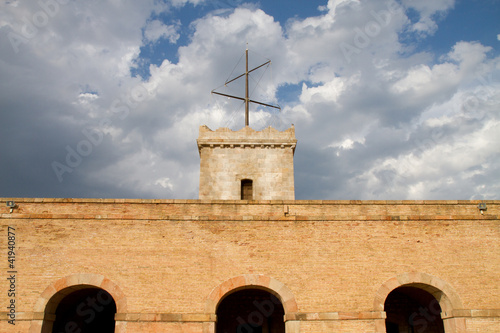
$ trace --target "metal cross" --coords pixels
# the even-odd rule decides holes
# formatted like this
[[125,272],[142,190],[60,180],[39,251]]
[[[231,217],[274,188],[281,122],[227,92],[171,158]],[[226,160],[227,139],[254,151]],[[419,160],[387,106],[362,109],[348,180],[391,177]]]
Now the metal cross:
[[270,60],[263,64],[250,70],[248,66],[248,47],[246,50],[246,69],[245,73],[238,76],[233,79],[226,81],[224,85],[226,85],[244,76],[245,76],[245,98],[221,93],[212,90],[212,93],[215,94],[244,101],[245,103],[245,126],[249,126],[249,104],[252,103],[274,108],[281,110],[281,107],[252,100],[249,97],[249,74],[254,71],[262,67],[271,63]]

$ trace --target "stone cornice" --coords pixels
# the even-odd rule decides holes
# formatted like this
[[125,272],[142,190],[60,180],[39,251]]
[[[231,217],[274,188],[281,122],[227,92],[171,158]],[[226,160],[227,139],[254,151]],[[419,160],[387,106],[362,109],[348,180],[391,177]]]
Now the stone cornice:
[[217,141],[202,141],[198,140],[198,149],[200,150],[203,148],[259,148],[263,149],[268,148],[290,148],[294,150],[297,144],[290,142],[285,143],[279,140],[271,141],[259,141],[255,140],[250,143],[247,141],[243,142],[239,140]]
[[0,197],[1,207],[5,208],[5,201],[14,201],[17,203],[83,203],[109,204],[204,204],[208,205],[217,204],[240,205],[281,205],[285,204],[290,205],[358,205],[362,206],[371,205],[441,205],[471,205],[475,207],[480,203],[485,203],[488,205],[500,205],[500,200],[255,200],[251,201],[241,200],[211,200],[189,199],[136,199],[114,198],[51,198],[47,197],[43,198],[29,197]]
[[[115,321],[146,322],[214,322],[218,319],[215,313],[192,313],[188,314],[182,313],[115,313]],[[363,320],[386,319],[386,313],[382,311],[366,311],[364,312],[325,312],[303,313],[301,312],[289,313],[285,315],[285,321],[327,321],[350,320]],[[455,309],[451,315],[442,319],[453,317],[474,318],[496,318],[500,317],[500,309]],[[18,312],[15,320],[22,321],[42,320],[45,319],[54,320],[55,316],[41,312]],[[0,312],[0,320],[8,320],[8,312]]]
[[266,128],[260,131],[257,131],[249,127],[245,127],[237,131],[234,131],[228,128],[220,128],[214,131],[203,125],[204,126],[200,126],[199,137],[197,141],[199,152],[204,148],[258,148],[265,149],[282,148],[280,149],[291,148],[294,152],[297,141],[295,137],[295,130],[293,125],[288,129],[284,131],[279,131],[271,127]]

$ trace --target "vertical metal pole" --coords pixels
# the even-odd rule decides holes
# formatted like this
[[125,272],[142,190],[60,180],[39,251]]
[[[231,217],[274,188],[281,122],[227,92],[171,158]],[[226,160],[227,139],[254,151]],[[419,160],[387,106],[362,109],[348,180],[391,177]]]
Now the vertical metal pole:
[[248,61],[248,47],[246,50],[246,71],[245,75],[246,79],[246,83],[245,90],[246,88],[245,97],[245,126],[249,126],[249,80]]

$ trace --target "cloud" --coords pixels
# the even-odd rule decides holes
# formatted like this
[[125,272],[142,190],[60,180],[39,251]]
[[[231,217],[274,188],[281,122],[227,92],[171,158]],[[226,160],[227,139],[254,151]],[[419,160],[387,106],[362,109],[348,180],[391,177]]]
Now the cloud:
[[409,26],[411,30],[420,34],[427,35],[433,35],[438,28],[438,21],[446,15],[448,11],[454,8],[455,0],[445,0],[441,1],[425,0],[418,1],[408,0],[403,0],[402,3],[406,8],[414,10],[418,18]]
[[[481,176],[497,172],[498,165],[491,162],[499,151],[495,144],[496,120],[492,119],[493,105],[497,105],[498,86],[491,77],[487,82],[483,73],[492,71],[498,73],[498,59],[488,59],[489,48],[475,42],[458,42],[440,62],[432,63],[428,55],[423,53],[404,58],[405,47],[394,36],[405,31],[407,24],[406,12],[397,7],[355,8],[345,5],[342,10],[344,15],[355,11],[365,19],[358,22],[333,22],[325,15],[291,24],[288,43],[308,43],[299,49],[316,49],[310,58],[322,63],[321,72],[333,73],[318,80],[310,69],[308,78],[317,83],[310,88],[304,84],[299,101],[289,112],[296,120],[299,143],[296,157],[297,187],[311,194],[308,198],[390,198],[394,199],[451,198],[491,198],[498,184],[472,186]],[[369,21],[377,21],[370,13],[381,13],[386,10],[390,18],[386,27],[381,23],[377,33],[370,37],[365,30]],[[328,49],[328,45],[340,45],[343,41],[357,50],[351,54],[351,62],[333,49]],[[429,6],[416,8],[424,14],[452,8],[450,3],[443,7]],[[321,52],[326,49],[331,58],[321,57]],[[463,135],[474,142],[468,145]],[[429,175],[418,173],[423,170],[429,170]],[[441,117],[442,109],[446,109],[446,116]],[[308,150],[304,160],[299,156]],[[454,137],[457,143],[449,143]],[[312,34],[306,39],[303,34]],[[337,10],[341,7],[331,6]]]
[[170,43],[175,44],[180,37],[180,34],[178,33],[180,22],[176,22],[175,24],[171,25],[166,25],[158,20],[154,20],[150,22],[149,21],[145,29],[144,34],[145,37],[148,42],[155,42],[162,38],[169,39]]
[[175,7],[182,7],[189,3],[196,5],[200,4],[207,1],[203,0],[172,0],[172,5]]
[[[367,198],[376,193],[388,198],[437,199],[445,197],[453,192],[455,197],[465,197],[478,199],[491,198],[499,184],[485,184],[486,175],[498,172],[500,165],[495,157],[499,151],[495,142],[499,140],[500,119],[491,108],[480,115],[470,116],[463,107],[464,94],[458,91],[450,100],[442,104],[431,107],[426,113],[434,113],[434,117],[430,117],[415,128],[408,139],[404,141],[409,147],[396,155],[377,159],[373,166],[351,181],[351,186],[363,186],[364,193],[359,195]],[[488,101],[496,106],[499,101],[497,96],[495,101]]]
[[[242,62],[238,63],[248,42],[252,67],[272,58],[272,67],[253,74],[251,82],[255,98],[281,103],[283,109],[280,116],[264,109],[251,109],[251,125],[260,128],[272,124],[283,129],[295,124],[298,143],[295,156],[296,198],[301,199],[460,199],[498,197],[499,150],[498,146],[500,90],[500,59],[491,56],[491,48],[477,42],[459,41],[441,58],[427,52],[418,52],[399,37],[410,32],[423,39],[439,26],[439,17],[454,7],[454,1],[393,2],[371,1],[330,1],[319,15],[302,19],[292,18],[283,26],[273,17],[254,6],[239,6],[239,1],[228,2],[223,13],[199,1],[178,1],[171,4],[152,0],[139,2],[73,1],[58,7],[51,16],[35,2],[6,4],[0,14],[0,75],[6,79],[0,82],[0,107],[4,111],[0,124],[0,153],[6,163],[0,164],[1,196],[197,198],[199,159],[196,143],[199,126],[205,124],[214,129],[223,126],[239,129],[244,125],[241,102],[209,95],[219,85],[235,94],[242,94],[242,85],[223,87],[226,77],[242,73]],[[179,58],[149,66],[150,76],[144,79],[130,75],[145,45],[159,45],[164,38],[172,48],[183,32],[190,37],[175,49]],[[171,14],[188,3],[207,13],[188,23]],[[46,13],[47,21],[29,36],[23,33],[39,12]],[[24,39],[13,45],[9,35],[16,34]]]

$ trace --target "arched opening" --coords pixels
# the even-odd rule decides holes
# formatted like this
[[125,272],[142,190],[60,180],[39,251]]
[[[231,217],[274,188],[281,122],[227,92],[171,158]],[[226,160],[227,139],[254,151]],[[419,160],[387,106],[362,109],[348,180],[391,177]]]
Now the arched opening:
[[241,289],[226,296],[219,304],[216,312],[217,316],[216,333],[285,333],[284,310],[282,303],[276,296],[265,290],[252,288],[253,289]]
[[445,333],[443,321],[441,318],[441,308],[437,299],[430,293],[417,287],[409,286],[401,286],[390,292],[385,301],[384,308],[387,316],[386,321],[386,332],[389,333]]
[[111,333],[115,332],[115,322],[116,304],[113,298],[107,291],[96,287],[86,285],[68,288],[62,290],[53,296],[47,305],[45,316],[53,320],[45,320],[42,328],[42,332],[47,333],[64,333],[68,332],[91,333]]
[[244,200],[253,200],[253,181],[249,179],[244,179],[242,180],[241,181],[241,199]]

